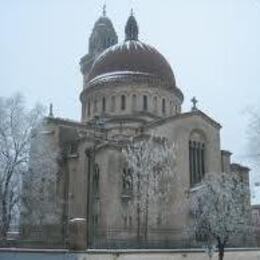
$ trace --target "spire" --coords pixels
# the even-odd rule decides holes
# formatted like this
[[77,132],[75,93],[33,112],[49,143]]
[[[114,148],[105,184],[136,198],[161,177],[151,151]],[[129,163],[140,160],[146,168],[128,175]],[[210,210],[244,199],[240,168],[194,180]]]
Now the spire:
[[103,13],[102,13],[105,18],[106,14],[106,4],[104,4],[103,7]]
[[47,116],[51,117],[54,117],[53,112],[53,105],[54,104],[50,103],[49,108],[49,115]]
[[136,19],[135,20],[133,9],[131,9],[130,17],[128,19],[125,28],[125,39],[126,41],[133,40],[137,41],[138,40],[138,36],[139,32],[138,25]]

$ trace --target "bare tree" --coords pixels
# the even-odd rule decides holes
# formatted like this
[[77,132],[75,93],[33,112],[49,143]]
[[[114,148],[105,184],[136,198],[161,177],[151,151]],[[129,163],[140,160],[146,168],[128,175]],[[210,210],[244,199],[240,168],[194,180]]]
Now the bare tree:
[[23,177],[23,182],[21,198],[22,199],[21,210],[20,227],[22,238],[26,240],[41,241],[47,243],[53,242],[58,243],[63,241],[62,235],[65,230],[63,224],[64,203],[62,185],[62,175],[63,177],[62,164],[63,160],[55,141],[55,132],[49,125],[46,118],[36,129],[33,130],[31,142],[30,155],[28,170]]
[[248,128],[249,146],[250,154],[250,158],[256,163],[259,168],[260,166],[260,112],[256,110],[257,111],[251,111],[250,114],[250,123]]
[[22,198],[22,204],[23,224],[38,226],[57,223],[58,211],[60,211],[60,205],[57,205],[58,202],[57,197],[58,193],[57,188],[58,176],[61,170],[58,164],[58,152],[57,148],[50,137],[51,131],[46,131],[43,121],[33,132],[31,142],[29,163],[28,166],[28,171],[23,175]]
[[191,196],[191,206],[193,219],[192,228],[195,239],[204,241],[210,246],[215,242],[217,245],[219,256],[219,260],[223,260],[225,247],[228,242],[237,242],[237,238],[242,241],[242,240],[247,238],[251,231],[251,214],[250,209],[249,186],[245,183],[237,176],[233,174],[219,173],[211,173],[206,175],[199,188]]
[[[169,196],[169,191],[175,175],[174,171],[175,169],[175,150],[173,145],[169,145],[164,138],[151,136],[148,140],[147,139],[132,141],[124,152],[130,171],[128,182],[131,187],[132,191],[135,196],[131,202],[133,207],[137,212],[137,238],[140,239],[141,235],[141,223],[144,223],[144,238],[146,241],[147,237],[149,224],[149,219],[157,213],[163,214],[166,211],[167,203]],[[152,210],[157,212],[151,212]],[[144,221],[141,221],[142,217]]]
[[43,110],[41,106],[37,105],[30,111],[26,111],[24,101],[21,95],[17,94],[9,98],[0,98],[0,239],[6,240],[11,221],[16,217],[17,212],[15,209],[20,201],[21,195],[21,180],[24,173],[28,171],[29,153],[30,147],[31,133],[32,129],[36,128],[42,118]]

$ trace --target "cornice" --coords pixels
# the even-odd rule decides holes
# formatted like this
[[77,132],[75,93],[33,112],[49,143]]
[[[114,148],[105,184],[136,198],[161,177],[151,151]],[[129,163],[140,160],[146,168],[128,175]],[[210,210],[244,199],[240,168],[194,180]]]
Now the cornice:
[[157,121],[154,121],[143,127],[146,128],[152,128],[166,123],[171,121],[184,119],[187,118],[195,116],[200,116],[214,127],[218,129],[221,129],[222,127],[219,123],[214,120],[203,112],[199,110],[195,110],[197,111],[194,111],[183,113],[178,114],[168,117],[161,119]]
[[173,93],[183,102],[184,98],[184,96],[182,92],[178,87],[174,86],[173,86],[169,83],[168,82],[149,74],[150,75],[142,74],[129,74],[125,73],[127,74],[120,74],[120,77],[116,76],[107,78],[104,76],[86,83],[87,85],[82,91],[80,95],[80,102],[84,101],[85,96],[89,94],[93,91],[101,90],[107,88],[114,88],[119,86],[123,84],[133,85],[145,83],[145,84],[149,84],[149,87],[163,89]]

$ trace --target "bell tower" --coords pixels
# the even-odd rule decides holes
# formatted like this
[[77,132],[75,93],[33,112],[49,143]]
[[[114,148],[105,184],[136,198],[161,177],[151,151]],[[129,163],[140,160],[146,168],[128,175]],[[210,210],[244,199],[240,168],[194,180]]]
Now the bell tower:
[[137,41],[138,39],[139,30],[137,22],[134,16],[133,10],[132,8],[130,16],[127,21],[125,28],[125,41],[133,40]]
[[107,16],[106,9],[106,5],[103,6],[103,11],[101,16],[95,23],[91,34],[89,40],[88,54],[83,57],[80,62],[81,70],[82,73],[84,78],[85,83],[88,79],[88,74],[90,70],[93,63],[100,53],[104,51],[106,49],[118,43],[118,37],[111,21]]

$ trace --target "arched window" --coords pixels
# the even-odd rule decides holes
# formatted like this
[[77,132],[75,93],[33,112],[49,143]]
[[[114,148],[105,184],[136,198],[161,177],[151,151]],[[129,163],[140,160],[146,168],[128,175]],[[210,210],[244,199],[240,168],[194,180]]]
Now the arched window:
[[153,99],[153,111],[156,113],[158,109],[158,105],[157,96],[154,96]]
[[162,113],[165,114],[166,112],[166,102],[164,97],[162,100]]
[[125,110],[126,108],[126,99],[125,95],[122,95],[121,98],[121,110]]
[[190,137],[189,144],[189,158],[190,178],[190,182],[191,186],[193,186],[199,183],[203,178],[205,174],[206,169],[205,165],[206,165],[205,161],[206,153],[206,141],[204,137],[200,132],[196,131],[193,131]]
[[147,95],[144,95],[143,98],[143,111],[147,111],[148,107],[148,100]]
[[111,112],[115,112],[116,102],[115,96],[112,96],[111,99]]
[[102,99],[102,111],[103,113],[106,112],[106,99],[104,96]]
[[170,115],[173,115],[174,105],[173,106],[173,101],[170,101]]
[[93,111],[94,113],[97,112],[97,107],[98,101],[95,97],[94,103],[94,107]]
[[132,97],[132,110],[135,111],[137,110],[137,98],[136,94],[133,94]]

